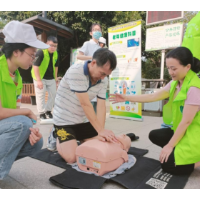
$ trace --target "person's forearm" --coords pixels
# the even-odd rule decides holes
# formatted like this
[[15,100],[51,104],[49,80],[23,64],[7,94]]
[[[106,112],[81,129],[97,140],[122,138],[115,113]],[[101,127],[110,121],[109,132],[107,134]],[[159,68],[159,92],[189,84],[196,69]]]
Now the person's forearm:
[[91,103],[89,104],[81,105],[84,111],[87,118],[98,133],[104,128],[98,119],[94,111],[92,104]]
[[135,95],[127,96],[125,97],[126,101],[134,102],[145,103],[158,101],[163,99],[163,98],[156,96],[154,92],[153,94],[147,94],[139,95]]
[[57,80],[58,67],[55,67],[55,80]]
[[170,146],[175,147],[181,139],[185,133],[187,129],[190,124],[191,123],[187,122],[181,121],[176,130],[173,136],[168,143]]
[[39,70],[39,67],[35,66],[33,66],[33,68],[35,75],[37,81],[41,81]]
[[104,107],[98,108],[98,102],[97,105],[97,118],[99,122],[100,122],[104,129],[105,125],[106,113],[106,104]]
[[30,110],[25,108],[13,109],[5,108],[1,108],[0,113],[0,120],[15,116],[19,115],[23,115],[27,116],[29,114]]
[[77,55],[77,59],[82,60],[91,60],[93,58],[91,56],[79,55]]

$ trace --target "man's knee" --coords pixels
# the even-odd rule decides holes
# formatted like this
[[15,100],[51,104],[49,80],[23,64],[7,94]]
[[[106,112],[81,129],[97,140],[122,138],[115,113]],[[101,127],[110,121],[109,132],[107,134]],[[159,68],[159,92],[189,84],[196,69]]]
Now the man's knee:
[[63,158],[66,162],[71,164],[76,162],[76,156],[74,155],[65,155]]

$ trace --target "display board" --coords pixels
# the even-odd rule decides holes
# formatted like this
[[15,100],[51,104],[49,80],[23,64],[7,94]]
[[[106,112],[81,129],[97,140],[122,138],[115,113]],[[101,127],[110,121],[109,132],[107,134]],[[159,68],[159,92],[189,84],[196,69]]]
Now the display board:
[[181,46],[182,42],[183,34],[183,23],[177,23],[175,24],[169,25],[156,27],[147,29],[146,34],[146,42],[145,49],[146,51],[150,51],[166,49],[172,49]]
[[[127,95],[137,95],[141,94],[141,43],[142,45],[141,36],[141,21],[135,21],[137,22],[132,22],[124,24],[109,28],[108,31],[109,50],[113,51],[116,55],[117,59],[117,67],[112,73],[109,78],[110,94],[117,93]],[[120,103],[114,104],[110,103],[110,117],[129,119],[136,120],[142,120],[142,108],[141,103],[132,103],[127,101],[127,102]]]

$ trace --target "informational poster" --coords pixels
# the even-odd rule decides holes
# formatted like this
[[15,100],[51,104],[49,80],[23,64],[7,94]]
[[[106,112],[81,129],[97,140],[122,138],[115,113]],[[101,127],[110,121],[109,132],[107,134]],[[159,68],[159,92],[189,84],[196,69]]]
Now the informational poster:
[[147,29],[146,36],[146,43],[145,50],[147,51],[151,51],[167,49],[172,49],[181,46],[182,42],[183,34],[183,23],[179,23],[175,24],[156,27]]
[[85,61],[79,60],[77,58],[77,54],[78,56],[79,50],[81,48],[76,48],[78,49],[72,49],[71,52],[70,62],[70,66],[74,64],[75,63],[82,63]]
[[[137,95],[141,94],[141,42],[142,44],[141,37],[141,21],[136,21],[109,28],[108,31],[109,50],[113,51],[117,58],[117,67],[112,73],[109,78],[110,94],[117,93],[127,95]],[[142,108],[141,103],[131,103],[133,102],[128,102],[118,103],[114,104],[110,103],[110,117],[129,119],[136,120],[142,120]]]

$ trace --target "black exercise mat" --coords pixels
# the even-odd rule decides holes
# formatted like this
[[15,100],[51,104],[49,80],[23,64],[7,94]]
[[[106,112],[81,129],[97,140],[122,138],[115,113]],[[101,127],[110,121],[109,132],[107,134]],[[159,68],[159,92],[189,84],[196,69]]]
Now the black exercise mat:
[[126,188],[131,189],[183,189],[188,180],[189,175],[180,176],[172,175],[168,173],[163,172],[160,166],[160,162],[156,160],[149,158],[143,157],[139,157],[135,165],[124,173],[110,179],[106,179],[101,177],[80,172],[79,172],[74,169],[68,169],[64,172],[58,175],[54,176],[49,179],[52,183],[62,188],[96,189],[100,189],[105,181],[109,182],[110,180],[120,184]]
[[49,179],[52,183],[61,188],[68,189],[100,189],[103,185],[104,183],[107,179],[97,176],[90,174],[79,172],[72,168],[71,168],[69,169],[68,169],[64,172],[58,175],[54,176]]
[[134,166],[130,169],[125,172],[125,173],[112,178],[112,180],[122,185],[127,188],[133,189],[138,187],[143,180],[151,174],[151,172],[155,170],[156,169],[160,168],[160,164],[159,161],[152,159],[143,157],[139,157],[136,162]]
[[67,164],[63,158],[59,155],[57,151],[55,152],[50,151],[47,149],[42,149],[42,150],[35,154],[31,156],[31,157],[44,162],[60,167],[66,169],[70,169],[71,167],[71,166]]
[[[43,149],[31,157],[47,163],[63,168],[66,169],[68,169],[72,167],[66,163],[64,159],[57,153],[59,152],[52,152],[47,149]],[[129,150],[128,154],[134,155],[137,158],[146,154],[147,152],[148,154],[148,150],[144,149],[134,148],[136,147],[131,147]]]
[[168,173],[163,172],[160,166],[160,161],[149,158],[143,157],[141,156],[145,155],[148,151],[148,150],[131,147],[128,153],[133,155],[137,158],[137,162],[132,168],[128,170],[123,174],[117,176],[109,180],[101,177],[85,173],[79,172],[74,169],[63,160],[57,152],[52,152],[46,149],[43,149],[38,153],[31,157],[65,169],[66,171],[58,175],[51,177],[50,180],[52,183],[62,188],[67,188],[94,189],[100,189],[105,181],[111,180],[120,184],[127,188],[134,189],[180,189],[184,187],[188,180],[189,175],[180,176],[176,175],[172,175]]
[[185,186],[187,182],[190,175],[191,174],[185,175],[172,175],[163,171],[160,166],[159,168],[155,170],[147,177],[144,180],[137,188],[138,189],[175,189],[183,189]]
[[172,175],[163,171],[161,168],[160,162],[157,160],[145,157],[140,157],[139,159],[138,157],[136,164],[130,169],[123,174],[117,176],[109,180],[112,180],[122,185],[127,188],[132,189],[183,189],[186,184],[188,180],[189,176],[190,175]]

